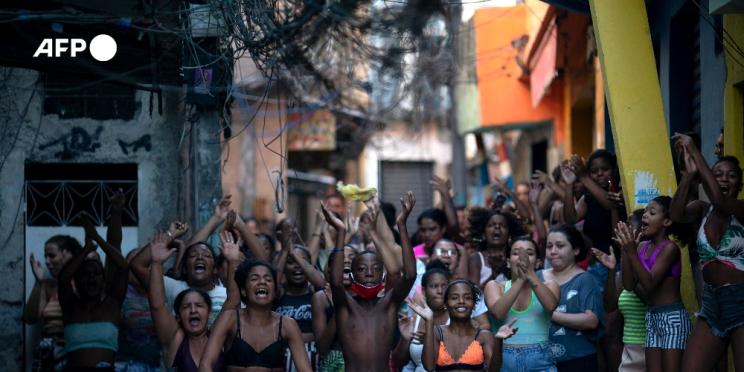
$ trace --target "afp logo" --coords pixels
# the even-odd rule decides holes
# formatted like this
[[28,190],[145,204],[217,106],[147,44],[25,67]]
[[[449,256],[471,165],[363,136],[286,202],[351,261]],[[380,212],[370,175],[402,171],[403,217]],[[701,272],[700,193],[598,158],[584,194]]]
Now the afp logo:
[[[43,56],[50,58],[57,58],[69,55],[69,57],[77,57],[77,54],[86,51],[86,40],[77,38],[44,38],[32,57],[36,58]],[[117,46],[116,41],[110,36],[105,34],[101,34],[96,36],[91,40],[88,48],[90,53],[93,58],[101,62],[105,62],[111,60],[115,55],[117,51]]]

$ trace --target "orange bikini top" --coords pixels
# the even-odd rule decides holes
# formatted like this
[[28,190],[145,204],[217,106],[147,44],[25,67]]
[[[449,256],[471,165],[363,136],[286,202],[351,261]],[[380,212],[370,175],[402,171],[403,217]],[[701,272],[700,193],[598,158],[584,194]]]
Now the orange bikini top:
[[484,362],[484,353],[481,343],[476,340],[480,332],[480,329],[478,329],[473,340],[468,346],[463,354],[456,361],[448,352],[445,345],[442,329],[438,326],[436,328],[439,340],[439,349],[436,364],[436,371],[467,370],[478,370],[482,371],[485,367]]

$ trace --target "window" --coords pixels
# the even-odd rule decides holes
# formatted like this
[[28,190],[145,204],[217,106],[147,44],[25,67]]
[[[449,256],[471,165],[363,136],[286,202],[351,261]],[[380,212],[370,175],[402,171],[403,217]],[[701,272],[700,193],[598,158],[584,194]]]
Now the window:
[[123,226],[138,226],[137,195],[137,164],[45,164],[31,163],[26,165],[25,173],[26,185],[26,226],[79,226],[77,219],[82,213],[86,213],[92,217],[94,225],[103,226],[110,216],[110,206],[108,198],[121,188],[126,197],[125,209],[122,218]]
[[129,86],[102,82],[96,83],[92,81],[61,74],[47,74],[44,79],[45,87],[45,94],[43,108],[45,115],[59,115],[61,119],[89,118],[97,120],[106,120],[113,119],[132,120],[139,105],[135,98],[136,89]]

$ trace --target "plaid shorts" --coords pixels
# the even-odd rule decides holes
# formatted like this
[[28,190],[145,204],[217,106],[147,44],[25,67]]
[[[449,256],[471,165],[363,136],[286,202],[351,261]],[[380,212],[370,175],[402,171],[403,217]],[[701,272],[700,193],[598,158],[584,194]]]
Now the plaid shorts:
[[686,310],[682,303],[678,303],[669,305],[649,306],[646,315],[646,325],[647,333],[645,346],[648,348],[673,349],[686,350],[687,340],[692,330],[692,323]]

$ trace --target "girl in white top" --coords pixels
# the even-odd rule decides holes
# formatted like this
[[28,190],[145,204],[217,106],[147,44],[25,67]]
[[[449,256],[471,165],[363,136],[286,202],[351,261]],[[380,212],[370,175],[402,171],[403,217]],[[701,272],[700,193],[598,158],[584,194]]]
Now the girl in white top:
[[[413,316],[404,316],[399,319],[399,326],[401,337],[393,352],[393,359],[398,367],[405,372],[425,372],[422,361],[423,341],[425,326],[425,322],[421,322],[418,315]],[[444,292],[450,279],[450,274],[445,265],[440,260],[434,260],[427,265],[427,269],[422,278],[421,282],[427,306],[434,312],[433,320],[436,325],[444,325],[449,323],[449,315],[445,307]]]

